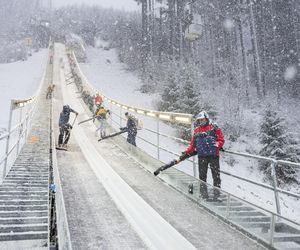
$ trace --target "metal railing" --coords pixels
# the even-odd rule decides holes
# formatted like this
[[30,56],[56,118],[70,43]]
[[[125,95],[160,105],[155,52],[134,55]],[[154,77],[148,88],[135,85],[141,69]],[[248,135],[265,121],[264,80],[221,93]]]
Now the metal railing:
[[[300,223],[281,215],[276,212],[273,212],[265,208],[252,203],[230,193],[215,187],[198,179],[188,181],[191,183],[198,183],[198,186],[203,185],[207,185],[211,189],[218,189],[223,197],[224,195],[224,202],[225,206],[221,203],[217,205],[212,204],[199,199],[199,193],[195,192],[191,193],[187,191],[187,187],[181,184],[167,180],[167,183],[177,189],[184,193],[194,200],[220,217],[231,223],[233,225],[246,232],[250,232],[258,240],[262,243],[274,247],[275,241],[275,237],[278,236],[278,233],[287,236],[287,240],[289,236],[296,238],[299,236],[300,227]],[[262,214],[264,220],[261,221],[260,230],[251,229],[251,227],[247,227],[247,223],[251,222],[251,220],[247,221],[248,220],[243,221],[239,214],[239,210],[234,210],[238,201],[244,208],[248,208],[248,211],[255,211],[255,213]]]
[[[121,127],[124,119],[122,116],[123,112],[129,111],[136,114],[138,116],[142,116],[145,120],[150,118],[155,119],[156,124],[155,128],[145,127],[142,129],[153,134],[152,139],[155,138],[157,139],[154,141],[144,137],[139,134],[138,138],[142,141],[156,148],[156,158],[161,161],[161,151],[167,152],[177,157],[179,154],[161,145],[160,141],[162,137],[164,137],[187,145],[189,142],[173,136],[167,135],[161,132],[160,127],[160,121],[167,121],[176,124],[189,124],[193,132],[193,122],[192,115],[188,114],[184,114],[167,112],[162,112],[144,109],[123,104],[104,96],[101,92],[93,87],[89,82],[82,72],[80,68],[73,52],[71,52],[70,57],[72,69],[81,78],[80,85],[82,91],[87,90],[92,94],[99,93],[105,101],[106,100],[109,104],[109,108],[112,114],[110,117],[111,125],[116,128]],[[227,150],[222,153],[263,161],[270,163],[273,184],[270,185],[236,175],[226,171],[221,171],[221,173],[251,184],[273,191],[276,207],[276,216],[281,214],[281,209],[279,199],[279,193],[291,196],[298,199],[300,198],[300,194],[284,190],[278,187],[278,182],[276,174],[276,170],[279,164],[282,165],[291,166],[300,169],[300,163],[289,162],[289,161],[278,160],[267,157]],[[188,161],[192,164],[193,172],[193,176],[197,177],[197,169],[195,157],[193,159]],[[267,211],[274,213],[268,210]]]
[[[11,163],[13,163],[19,153],[22,146],[25,142],[28,132],[30,125],[31,118],[34,112],[35,98],[31,98],[26,100],[11,100],[9,120],[8,127],[8,132],[1,136],[0,137],[0,141],[4,141],[6,138],[5,147],[5,151],[0,161],[0,165],[2,169],[1,182],[5,177],[9,170],[8,166]],[[14,113],[18,111],[19,113],[19,122],[12,127],[12,126],[15,121],[14,117]]]
[[0,136],[0,143],[2,144],[0,150],[4,149],[4,153],[0,159],[0,168],[2,172],[0,178],[0,183],[2,183],[4,179],[18,155],[27,138],[31,123],[31,119],[37,107],[37,100],[41,93],[42,87],[44,80],[45,74],[45,70],[42,77],[38,88],[35,94],[31,97],[27,99],[19,100],[11,100],[9,116],[8,127],[7,132]]
[[122,110],[125,110],[137,113],[138,114],[158,119],[164,121],[166,121],[177,124],[192,124],[192,120],[193,116],[190,114],[181,113],[167,112],[161,112],[153,110],[141,108],[139,108],[121,103],[115,100],[111,99],[104,95],[93,87],[82,72],[79,66],[75,55],[73,51],[69,57],[69,58],[73,58],[70,60],[73,60],[75,66],[76,66],[75,70],[78,76],[80,76],[82,81],[81,80],[82,87],[81,91],[87,90],[89,92],[94,94],[98,92],[102,98],[108,102],[109,103],[116,106]]

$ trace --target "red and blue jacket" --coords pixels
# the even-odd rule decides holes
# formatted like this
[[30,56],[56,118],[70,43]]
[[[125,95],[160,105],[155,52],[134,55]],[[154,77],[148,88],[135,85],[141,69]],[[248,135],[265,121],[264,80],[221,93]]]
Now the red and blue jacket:
[[219,151],[223,146],[225,141],[222,132],[216,125],[212,124],[208,124],[203,126],[197,127],[194,130],[194,134],[188,147],[185,152],[189,155],[196,151],[198,155],[198,157],[208,157],[212,156],[217,157],[219,156]]

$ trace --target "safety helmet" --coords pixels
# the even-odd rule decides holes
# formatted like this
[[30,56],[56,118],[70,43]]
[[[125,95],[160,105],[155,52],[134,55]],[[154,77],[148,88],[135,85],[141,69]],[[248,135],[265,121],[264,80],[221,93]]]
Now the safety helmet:
[[205,119],[203,118],[208,119],[209,119],[209,116],[206,111],[201,111],[201,112],[197,114],[195,119],[197,120],[201,119]]

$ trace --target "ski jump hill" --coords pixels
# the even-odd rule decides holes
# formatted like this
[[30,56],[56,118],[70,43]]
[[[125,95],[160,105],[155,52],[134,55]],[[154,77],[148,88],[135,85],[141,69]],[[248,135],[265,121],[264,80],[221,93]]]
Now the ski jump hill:
[[[171,167],[157,176],[152,175],[154,171],[164,164],[160,159],[160,152],[158,146],[157,157],[127,143],[124,137],[120,136],[98,142],[95,124],[91,121],[78,125],[78,122],[90,118],[92,114],[84,99],[88,94],[93,95],[96,91],[87,81],[80,69],[73,52],[68,50],[63,44],[53,44],[49,49],[49,58],[45,75],[36,96],[27,100],[13,102],[12,110],[24,110],[26,115],[21,116],[19,125],[10,129],[8,134],[0,136],[2,141],[7,140],[6,154],[1,161],[2,177],[0,191],[0,249],[173,249],[291,249],[300,249],[300,223],[281,215],[279,203],[276,211],[271,211],[237,197],[233,194],[221,190],[221,200],[216,202],[202,200],[199,195],[200,179]],[[103,97],[112,113],[110,120],[109,132],[114,133],[124,122],[122,115],[126,110],[152,119],[163,120],[190,122],[191,116],[183,114],[164,113],[134,108]],[[57,122],[62,108],[66,103],[79,113],[73,127],[67,151],[56,150],[55,145],[59,134]],[[47,87],[51,84],[56,84],[52,98],[46,99]],[[159,143],[161,133],[148,137],[150,142],[154,136]],[[275,198],[280,192],[284,192],[274,185]],[[18,135],[16,140],[12,140],[14,131]],[[71,114],[71,122],[76,117]],[[212,191],[210,184],[207,188]]]

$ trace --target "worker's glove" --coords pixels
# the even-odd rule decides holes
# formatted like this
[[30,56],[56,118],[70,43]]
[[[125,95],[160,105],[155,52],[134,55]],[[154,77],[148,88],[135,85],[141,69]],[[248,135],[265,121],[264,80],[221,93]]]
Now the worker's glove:
[[127,129],[127,127],[120,127],[121,132],[122,131],[126,131]]
[[185,160],[188,155],[186,152],[182,152],[182,153],[179,157],[179,159],[180,161]]
[[204,137],[208,136],[208,133],[204,132],[200,133],[199,134],[200,137]]
[[71,130],[72,128],[73,127],[69,124],[65,124],[61,127],[65,130]]

